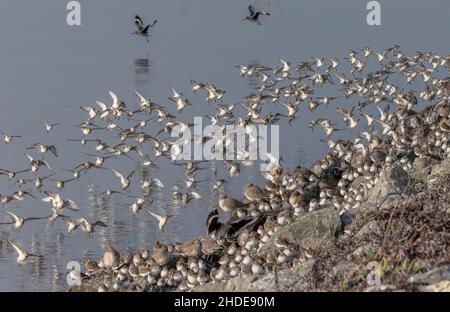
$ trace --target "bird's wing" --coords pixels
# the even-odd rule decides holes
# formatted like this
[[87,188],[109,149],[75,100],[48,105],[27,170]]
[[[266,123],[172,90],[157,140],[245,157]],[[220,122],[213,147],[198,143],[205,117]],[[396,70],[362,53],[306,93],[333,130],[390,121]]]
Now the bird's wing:
[[250,14],[250,16],[253,16],[255,12],[255,10],[253,6],[253,5],[250,4],[248,7]]
[[73,200],[69,199],[67,201],[69,205],[68,206],[69,209],[74,211],[78,211],[81,209],[78,206]]
[[158,187],[163,188],[164,186],[164,184],[157,178],[153,178],[152,180]]
[[127,177],[128,180],[132,177],[135,172],[135,170],[131,171],[129,175]]
[[120,173],[114,169],[112,169],[112,170],[116,177],[118,177],[121,181],[125,180],[124,176]]
[[47,202],[52,202],[54,198],[50,196],[46,197],[45,197],[41,200],[44,202],[49,203]]
[[58,154],[55,146],[53,145],[52,145],[47,148],[53,153],[55,157],[58,157]]
[[141,102],[145,102],[147,101],[144,96],[143,96],[136,90],[134,90],[135,93],[139,98]]
[[47,217],[47,216],[45,217],[30,217],[23,219],[26,221],[39,220],[48,218]]
[[104,222],[100,221],[96,221],[94,224],[94,226],[98,226],[107,227],[107,226]]
[[[91,112],[89,111],[93,110],[93,108],[88,106],[80,106],[81,109],[87,112]],[[42,123],[45,123],[43,124],[47,126],[48,125],[44,122]]]
[[8,240],[8,242],[12,245],[15,250],[19,255],[23,253],[23,252],[17,245],[12,242],[13,241]]
[[28,159],[31,163],[33,161],[33,157],[28,154],[25,154],[25,155]]
[[172,95],[173,98],[177,98],[181,96],[181,94],[176,90],[172,87],[171,89]]
[[148,210],[145,210],[148,214],[152,216],[158,220],[158,222],[161,222],[164,218],[161,216]]
[[336,106],[335,111],[343,117],[349,117],[350,115],[345,109],[338,107],[337,108]]
[[144,26],[142,19],[137,15],[135,15],[135,24],[139,30],[141,30],[145,27]]
[[86,228],[87,224],[89,224],[89,222],[83,217],[80,218],[75,220],[78,224],[85,228]]
[[110,90],[109,89],[109,94],[113,101],[113,105],[111,106],[116,107],[118,104],[118,98],[116,94],[115,94]]
[[198,193],[193,191],[192,193],[191,191],[191,196],[196,199],[200,199],[203,197]]
[[5,211],[4,212],[4,213],[10,216],[16,221],[19,219],[18,216],[11,212]]
[[96,101],[96,103],[100,108],[102,111],[106,111],[107,110],[107,106],[102,102],[98,101]]
[[52,171],[52,169],[48,162],[46,160],[42,160],[42,161],[49,171]]

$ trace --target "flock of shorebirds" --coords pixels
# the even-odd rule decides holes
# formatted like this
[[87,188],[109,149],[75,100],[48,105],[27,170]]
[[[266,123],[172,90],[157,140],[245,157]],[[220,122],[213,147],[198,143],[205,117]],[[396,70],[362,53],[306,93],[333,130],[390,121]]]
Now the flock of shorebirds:
[[[393,164],[399,164],[409,171],[417,157],[442,160],[450,155],[450,77],[450,56],[443,57],[431,52],[418,52],[407,56],[397,45],[379,52],[367,47],[357,51],[351,51],[345,59],[316,57],[296,64],[284,59],[274,68],[256,64],[237,65],[241,76],[258,80],[258,86],[239,103],[224,105],[225,91],[212,83],[191,81],[193,93],[205,91],[207,101],[215,113],[208,116],[211,124],[224,127],[230,123],[245,127],[257,124],[293,123],[300,113],[333,107],[342,122],[339,128],[328,117],[309,121],[309,128],[322,127],[329,150],[323,158],[309,167],[297,166],[290,174],[283,166],[282,160],[273,160],[272,170],[261,173],[266,182],[264,186],[247,184],[240,199],[223,194],[223,186],[228,179],[216,176],[212,188],[218,195],[217,204],[206,219],[207,235],[181,243],[165,244],[155,240],[151,251],[145,249],[121,255],[110,245],[99,260],[86,259],[83,276],[103,276],[98,291],[129,289],[137,291],[167,287],[183,291],[213,281],[219,281],[237,276],[258,277],[271,270],[291,264],[299,248],[280,238],[274,242],[278,250],[259,256],[258,251],[280,227],[290,223],[303,214],[319,209],[332,207],[342,213],[359,207],[367,192],[376,184],[382,169]],[[159,105],[135,90],[139,105],[133,109],[110,90],[111,104],[96,101],[96,106],[81,106],[89,118],[79,125],[83,137],[72,140],[93,148],[88,160],[71,169],[71,178],[64,180],[56,179],[48,157],[58,157],[57,146],[37,143],[27,147],[35,154],[27,153],[28,167],[20,170],[0,169],[0,174],[14,182],[19,189],[10,195],[0,195],[0,204],[6,208],[10,202],[45,194],[40,200],[51,205],[51,213],[43,217],[21,217],[11,211],[3,210],[9,224],[17,231],[27,222],[45,220],[49,222],[64,221],[70,234],[79,229],[91,235],[97,226],[106,226],[104,222],[70,217],[67,211],[81,211],[74,201],[63,196],[60,191],[68,184],[83,180],[83,174],[95,170],[108,170],[117,181],[118,190],[104,190],[104,195],[133,198],[133,202],[126,205],[135,216],[142,210],[156,221],[161,232],[170,222],[171,214],[158,214],[150,210],[152,189],[165,187],[161,180],[149,177],[149,171],[159,169],[158,161],[165,159],[168,163],[185,167],[185,192],[178,191],[173,194],[184,205],[202,196],[195,189],[197,183],[196,172],[202,169],[204,161],[177,161],[175,156],[182,150],[169,136],[175,125],[188,128],[194,126],[177,116],[192,103],[179,89],[171,88],[170,101],[175,104]],[[138,169],[125,173],[104,166],[110,157],[136,163]],[[244,168],[254,163],[248,160],[223,161],[231,179]],[[363,129],[353,140],[333,139],[336,131]],[[34,256],[10,241],[18,255],[17,262],[21,263]],[[146,34],[156,21],[147,26],[137,17],[138,34]],[[22,136],[2,133],[5,144],[12,144]],[[258,20],[259,15],[270,15],[250,7],[249,20]],[[334,94],[327,96],[316,95],[325,86],[336,89]],[[105,144],[104,137],[111,133],[110,139],[119,138],[116,145]],[[50,133],[59,124],[43,123],[44,130]],[[149,123],[162,127],[157,133],[149,133]],[[55,182],[56,191],[48,190],[47,180]],[[356,188],[351,185],[357,177],[363,180]],[[139,185],[139,194],[131,194],[134,185]],[[135,170],[146,171],[139,180]],[[224,154],[230,146],[225,142],[222,147]],[[151,151],[145,152],[146,143],[151,143]],[[207,142],[211,137],[192,138]],[[21,189],[26,185],[35,189],[28,191]],[[78,275],[73,269],[69,274]],[[234,151],[237,155],[246,151]]]

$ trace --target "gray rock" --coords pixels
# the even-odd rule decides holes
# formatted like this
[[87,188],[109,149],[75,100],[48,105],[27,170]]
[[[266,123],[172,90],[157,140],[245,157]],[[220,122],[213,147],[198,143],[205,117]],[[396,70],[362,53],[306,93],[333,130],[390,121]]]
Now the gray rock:
[[409,283],[418,284],[434,284],[441,281],[446,280],[450,280],[450,265],[445,265],[447,266],[442,266],[424,273],[419,273],[409,277],[408,281]]
[[447,281],[442,281],[437,283],[425,286],[419,286],[418,289],[419,291],[426,292],[450,292],[450,281],[445,280]]
[[438,161],[429,157],[423,156],[421,157],[417,157],[414,161],[412,168],[408,171],[409,176],[411,180],[411,183],[425,183],[427,182],[427,178],[430,173],[432,169],[432,166],[439,162]]
[[368,244],[358,247],[357,249],[353,251],[352,255],[358,257],[364,257],[375,253],[377,248],[373,243],[368,243]]
[[395,166],[386,168],[382,170],[379,174],[378,181],[368,193],[367,195],[367,199],[364,204],[363,207],[374,205],[378,205],[386,198],[386,200],[385,202],[390,202],[397,199],[400,195],[390,195],[387,199],[386,196],[389,194],[393,194],[401,192],[405,192],[407,194],[409,191],[409,177],[407,173],[401,166],[397,165]]
[[347,261],[342,261],[337,265],[333,267],[333,275],[339,278],[346,276],[348,272],[356,271],[358,268],[358,266],[351,262]]
[[372,234],[380,235],[382,232],[378,221],[374,220],[372,220],[366,224],[356,233],[356,237],[361,237]]
[[370,286],[365,289],[364,292],[383,292],[392,291],[396,291],[396,287],[392,285],[377,285],[375,286]]
[[324,244],[326,242],[333,241],[341,228],[341,220],[338,212],[332,208],[326,208],[300,216],[298,220],[286,226],[282,227],[270,238],[268,242],[263,245],[258,252],[259,255],[263,255],[278,249],[277,248],[274,243],[278,237],[285,239],[292,244],[298,245],[304,248],[309,248],[313,249]]
[[298,277],[302,278],[306,276],[307,274],[311,272],[314,266],[315,262],[315,260],[310,260],[296,265],[295,264],[292,268],[292,272],[294,272]]
[[[201,286],[196,287],[193,291],[200,292],[258,292],[263,291],[264,287],[262,290],[249,279],[240,277],[235,277],[230,279],[222,281],[214,281]],[[266,291],[270,291],[270,288],[266,288]]]
[[442,161],[438,164],[433,166],[431,172],[431,174],[435,174],[442,175],[450,174],[450,157],[448,157]]

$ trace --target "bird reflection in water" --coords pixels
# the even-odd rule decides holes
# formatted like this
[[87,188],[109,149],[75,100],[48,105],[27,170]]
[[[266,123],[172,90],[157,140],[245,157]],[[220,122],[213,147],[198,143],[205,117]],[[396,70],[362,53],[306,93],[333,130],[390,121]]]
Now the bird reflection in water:
[[140,89],[141,87],[148,86],[151,81],[154,77],[153,70],[153,63],[148,57],[146,58],[139,58],[134,60],[134,70],[135,76],[134,81],[136,88]]

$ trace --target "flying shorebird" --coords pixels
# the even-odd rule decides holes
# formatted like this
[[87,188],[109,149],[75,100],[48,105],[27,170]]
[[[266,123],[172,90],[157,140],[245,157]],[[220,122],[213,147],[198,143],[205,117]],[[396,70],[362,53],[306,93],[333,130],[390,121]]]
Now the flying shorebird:
[[247,20],[254,21],[258,23],[258,25],[261,25],[259,18],[260,15],[271,15],[270,13],[262,11],[255,11],[255,9],[253,5],[248,5],[249,15],[244,18],[243,20]]
[[50,123],[42,121],[40,122],[44,125],[45,129],[47,132],[48,133],[55,127],[61,124],[59,123]]
[[78,177],[74,177],[66,180],[59,180],[51,178],[48,179],[53,181],[56,182],[56,187],[59,189],[63,189],[67,183],[74,181],[78,179]]
[[9,178],[14,178],[18,174],[30,171],[30,169],[26,169],[17,171],[12,171],[4,169],[0,169],[0,175],[8,175]]
[[3,132],[1,132],[3,135],[3,139],[6,144],[7,144],[13,141],[14,138],[20,138],[23,136],[15,135],[9,135]]
[[154,202],[153,201],[147,202],[143,198],[139,198],[130,204],[118,204],[122,207],[130,209],[132,211],[133,215],[136,215],[141,209],[150,205]]
[[177,112],[180,112],[187,106],[192,104],[187,99],[183,99],[183,93],[182,93],[178,91],[174,88],[172,86],[171,91],[172,95],[169,98],[169,100],[173,101],[176,105]]
[[179,191],[175,191],[174,193],[173,191],[173,198],[177,200],[181,200],[184,206],[188,206],[187,205],[191,200],[196,199],[200,199],[203,197],[197,192],[193,191],[185,193],[183,193]]
[[[87,106],[80,106],[80,108],[88,113],[89,119],[90,120],[94,119],[97,116],[97,112],[95,108]],[[100,101],[99,103],[101,103]]]
[[119,172],[114,169],[112,169],[113,172],[118,179],[119,177],[123,190],[124,190],[128,189],[130,185],[130,179],[133,175],[135,172],[135,170],[131,171],[131,172],[126,178]]
[[347,124],[349,128],[354,128],[358,125],[358,121],[355,120],[352,113],[353,109],[349,112],[346,110],[340,107],[336,107],[335,110],[342,118]]
[[40,256],[29,253],[25,251],[20,248],[15,244],[12,241],[8,240],[8,241],[13,247],[18,254],[17,261],[17,263],[22,264],[25,262],[28,257],[40,257]]
[[79,208],[73,200],[69,199],[63,199],[59,194],[45,191],[46,192],[44,192],[47,196],[42,199],[43,202],[51,202],[54,209],[60,212],[63,208],[67,208],[74,211],[79,211],[80,209]]
[[157,22],[157,20],[154,20],[151,24],[145,25],[144,24],[141,18],[137,15],[135,15],[135,24],[137,28],[137,30],[131,34],[134,34],[145,37],[147,42],[149,42],[150,30]]
[[14,228],[15,230],[19,230],[24,224],[25,222],[33,220],[39,220],[47,218],[48,217],[30,217],[26,218],[20,217],[13,213],[8,211],[4,211],[4,213],[13,219],[15,221],[13,221],[6,223],[0,223],[1,224],[14,224]]
[[52,170],[49,164],[46,160],[39,160],[35,159],[31,156],[29,154],[25,154],[26,157],[28,158],[32,173],[33,172],[37,172],[40,168],[40,167],[45,166],[49,171],[53,171]]
[[66,224],[67,226],[67,232],[70,233],[74,232],[79,226],[81,224],[75,220],[73,220],[69,217],[62,216],[62,218]]
[[26,148],[29,149],[33,149],[37,150],[40,154],[44,154],[48,152],[49,151],[56,157],[58,157],[58,154],[55,146],[53,145],[45,145],[40,143],[36,143]]
[[218,191],[227,181],[224,179],[218,179],[217,170],[216,168],[214,171],[214,177],[215,181],[213,185],[213,191]]
[[308,126],[308,127],[313,128],[318,124],[319,125],[322,127],[327,137],[330,137],[333,132],[336,131],[341,131],[346,129],[338,129],[334,128],[335,125],[331,123],[328,119],[322,118],[318,118],[320,119],[312,120],[311,120]]
[[89,233],[93,233],[94,231],[95,226],[98,226],[107,227],[107,225],[101,221],[97,221],[93,223],[91,223],[84,218],[80,218],[75,221],[81,225],[81,229],[85,232]]
[[157,219],[159,223],[158,224],[159,228],[163,233],[165,228],[165,227],[169,218],[173,216],[171,215],[163,214],[159,215],[148,210],[145,210],[145,212],[146,212],[150,215]]

